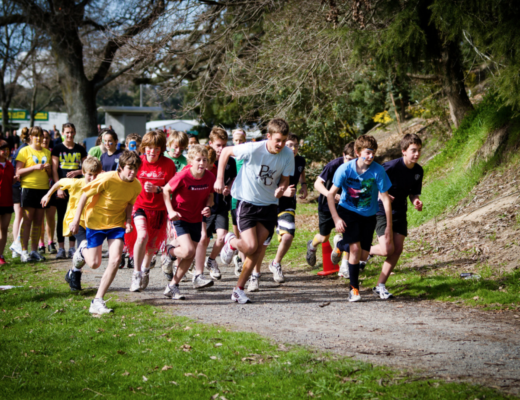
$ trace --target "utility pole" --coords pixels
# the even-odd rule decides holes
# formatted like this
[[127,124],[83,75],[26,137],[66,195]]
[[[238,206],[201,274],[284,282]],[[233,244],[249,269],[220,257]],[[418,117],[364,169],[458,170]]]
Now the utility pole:
[[143,107],[143,86],[144,85],[140,84],[140,107]]

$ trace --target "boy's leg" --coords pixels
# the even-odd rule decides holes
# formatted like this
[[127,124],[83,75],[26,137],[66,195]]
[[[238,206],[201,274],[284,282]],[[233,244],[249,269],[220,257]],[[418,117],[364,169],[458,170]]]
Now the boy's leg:
[[378,281],[378,285],[381,284],[385,285],[392,271],[396,265],[402,253],[405,239],[406,237],[398,233],[394,233],[394,252],[386,258]]
[[258,223],[256,226],[245,231],[241,232],[241,238],[239,242],[237,239],[237,246],[241,246],[246,256],[243,265],[242,271],[238,279],[237,288],[243,290],[257,263],[262,260],[262,257],[265,253],[265,247],[259,244],[265,242],[269,236],[270,232],[266,229],[262,223]]
[[307,242],[307,247],[306,260],[308,264],[313,268],[316,264],[316,254],[317,248],[319,244],[324,243],[329,240],[330,234],[335,227],[334,221],[330,212],[318,211],[319,223],[319,233],[315,235],[313,239]]
[[11,213],[7,213],[0,216],[0,256],[3,256],[3,254],[7,240],[8,230],[12,214]]
[[136,230],[137,236],[133,251],[134,265],[134,273],[141,272],[141,266],[143,262],[145,255],[146,251],[146,247],[149,239],[148,230],[147,220],[145,216],[134,216],[134,223]]
[[[57,210],[55,206],[50,206],[49,208],[45,209],[45,217],[46,223],[45,228],[46,230],[48,243],[53,243],[54,241],[54,234],[56,227],[56,218],[55,218]],[[73,241],[74,243],[74,238]]]
[[224,246],[225,242],[225,238],[228,232],[229,224],[229,217],[227,211],[226,213],[216,214],[208,219],[208,226],[212,233],[216,231],[217,236],[215,241],[213,245],[212,251],[208,258],[206,266],[209,271],[211,277],[218,280],[221,279],[221,273],[217,263],[216,258]]
[[247,292],[255,292],[259,290],[259,282],[261,275],[261,267],[265,254],[266,250],[270,243],[265,244],[267,243],[263,242],[265,243],[261,246],[261,252],[255,265],[253,272],[250,277],[248,281]]
[[188,233],[177,238],[178,245],[173,251],[174,255],[179,259],[181,259],[178,264],[177,270],[170,284],[179,286],[178,285],[189,268],[195,256],[196,251],[197,247],[197,242],[192,241],[191,237]]
[[[95,299],[103,299],[110,286],[114,279],[117,273],[121,255],[123,250],[124,243],[122,239],[108,239],[109,257],[108,264],[104,273],[101,280]],[[101,247],[96,248],[99,259],[101,259]]]

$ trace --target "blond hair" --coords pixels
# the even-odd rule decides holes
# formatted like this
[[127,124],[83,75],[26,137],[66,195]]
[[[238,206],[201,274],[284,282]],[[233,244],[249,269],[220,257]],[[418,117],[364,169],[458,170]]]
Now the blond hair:
[[270,121],[267,126],[267,130],[270,135],[272,135],[278,133],[282,134],[282,136],[287,136],[289,133],[289,126],[287,122],[283,119],[279,118],[275,118]]
[[197,155],[201,155],[207,158],[208,158],[208,152],[207,148],[203,145],[198,144],[196,145],[192,145],[188,152],[187,158],[190,163]]
[[83,162],[82,165],[82,171],[85,175],[85,173],[98,174],[102,171],[102,165],[99,159],[95,157],[89,155]]
[[181,147],[185,148],[188,147],[189,141],[188,135],[185,132],[173,130],[174,131],[171,131],[167,141],[167,146],[170,147],[175,141]]
[[228,135],[225,129],[218,127],[214,126],[216,127],[213,127],[209,135],[209,142],[213,142],[220,139],[226,142],[227,142],[228,138]]

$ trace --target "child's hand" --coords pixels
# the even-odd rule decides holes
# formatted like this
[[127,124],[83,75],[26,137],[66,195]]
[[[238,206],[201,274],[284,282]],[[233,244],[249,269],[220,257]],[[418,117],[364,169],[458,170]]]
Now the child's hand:
[[340,218],[339,217],[337,221],[335,221],[335,228],[338,233],[344,233],[347,227],[346,223]]
[[67,173],[66,176],[68,178],[73,178],[77,176],[82,174],[82,170],[75,170],[77,171],[72,171]]
[[125,225],[126,225],[125,233],[127,234],[133,231],[133,227],[131,223],[127,221]]
[[294,197],[296,191],[295,186],[296,185],[291,185],[289,186],[288,186],[284,193],[284,196],[287,197]]
[[206,217],[208,217],[212,214],[211,213],[210,207],[206,207],[202,210],[201,214]]
[[214,191],[217,193],[222,194],[225,186],[222,178],[217,178],[214,185]]
[[41,199],[41,203],[43,207],[47,207],[46,206],[49,200],[49,196],[47,195],[46,195]]
[[37,164],[33,166],[33,170],[38,171],[44,170],[45,169],[45,165],[43,164]]
[[275,198],[280,198],[284,195],[284,191],[282,187],[281,189],[280,187],[276,189],[274,194],[275,196]]
[[389,199],[390,197],[391,202],[393,202],[395,198],[395,197],[388,194]]
[[339,203],[341,198],[342,197],[338,194],[336,194],[335,197],[335,203]]
[[156,193],[157,191],[157,186],[156,186],[149,182],[146,182],[144,186],[145,191],[148,193]]
[[222,193],[224,197],[225,196],[228,196],[230,194],[230,190],[228,186],[224,186],[226,187],[224,188]]
[[64,191],[60,189],[58,189],[57,196],[58,198],[65,199],[67,196],[65,192],[66,191]]
[[173,211],[171,214],[169,211],[168,216],[170,221],[175,221],[180,219],[181,215],[180,213]]
[[423,206],[423,202],[418,198],[416,198],[413,203],[414,206],[416,210],[421,211],[422,211]]
[[13,179],[13,183],[19,182],[20,180],[20,176],[18,175],[14,175]]
[[51,171],[51,165],[48,163],[44,164],[45,171],[46,170],[49,174]]
[[78,223],[74,221],[70,224],[69,225],[69,229],[72,234],[77,234],[79,229],[79,223]]
[[302,185],[299,192],[300,194],[299,198],[301,199],[305,199],[308,196],[307,185],[303,185],[303,187]]

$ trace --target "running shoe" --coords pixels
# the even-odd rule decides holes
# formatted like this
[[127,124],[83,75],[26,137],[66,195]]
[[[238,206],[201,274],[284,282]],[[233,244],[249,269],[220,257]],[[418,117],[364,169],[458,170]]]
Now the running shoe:
[[24,262],[22,263],[37,261],[31,257],[33,256],[26,251],[23,251],[21,255],[21,262]]
[[150,269],[145,269],[141,277],[141,290],[145,290],[147,287],[149,283],[149,279]]
[[193,288],[196,289],[201,289],[207,287],[213,286],[214,285],[214,281],[210,279],[206,279],[203,274],[198,274],[193,277]]
[[76,250],[75,247],[70,247],[68,251],[67,258],[72,259]]
[[307,242],[307,247],[306,260],[308,265],[312,267],[314,267],[316,264],[316,251],[317,249],[313,247],[312,243],[312,239]]
[[247,297],[244,291],[238,288],[235,288],[233,291],[231,298],[231,300],[240,304],[242,304],[251,303],[250,299]]
[[43,255],[44,253],[45,255],[46,250],[45,245],[40,246],[38,248],[38,252]]
[[216,260],[212,260],[208,258],[206,261],[206,265],[205,266],[209,272],[211,278],[218,280],[220,280],[222,276],[218,266],[218,264]]
[[282,271],[281,264],[279,264],[275,265],[273,260],[269,265],[269,270],[272,272],[274,281],[278,283],[282,283],[285,282],[285,279]]
[[172,285],[168,284],[163,294],[165,296],[174,300],[185,300],[185,296],[181,294],[178,285]]
[[121,269],[125,267],[126,263],[125,255],[124,252],[121,256],[121,259],[119,265],[119,269]]
[[141,273],[139,272],[134,272],[132,275],[131,285],[129,290],[132,292],[139,292],[141,289],[141,279],[142,281]]
[[349,271],[348,264],[344,265],[346,264],[342,263],[339,270],[338,275],[339,276],[348,279],[349,277]]
[[385,285],[378,285],[372,289],[373,293],[381,299],[386,300],[393,297],[393,294],[389,293]]
[[23,254],[22,253],[22,250],[21,243],[18,241],[14,243],[8,248],[14,253],[16,253],[19,255]]
[[157,259],[157,254],[154,254],[150,263],[149,269],[153,269],[155,267]]
[[236,276],[240,276],[242,270],[243,264],[243,263],[239,255],[238,254],[233,257],[233,261],[235,268],[234,267],[234,272]]
[[173,262],[168,255],[164,254],[163,253],[162,259],[161,268],[164,275],[169,282],[173,279]]
[[5,259],[3,255],[1,256],[0,257],[0,265],[4,265],[8,263],[6,262]]
[[32,251],[30,254],[30,257],[34,260],[32,261],[41,262],[46,261],[46,258],[44,257],[36,251]]
[[260,274],[253,273],[250,277],[248,281],[248,285],[247,290],[249,292],[255,292],[259,291],[259,286]]
[[74,271],[71,269],[69,270],[68,270],[65,276],[65,279],[69,286],[72,291],[77,291],[82,290],[81,285],[81,278],[82,272],[80,271]]
[[87,246],[87,240],[83,240],[80,244],[73,256],[73,258],[72,263],[74,268],[79,269],[85,265],[85,260],[82,254],[83,248],[84,250]]
[[102,250],[102,258],[108,258],[109,256],[109,252],[108,250],[104,250],[103,252]]
[[225,237],[225,244],[222,249],[220,253],[220,257],[223,263],[227,265],[231,263],[233,256],[237,254],[239,250],[232,250],[230,245],[230,241],[235,238],[236,238],[235,234],[231,232],[228,232]]
[[367,261],[361,261],[360,260],[359,265],[360,272],[363,272],[366,266]]
[[56,259],[66,259],[66,253],[64,248],[59,248],[57,252]]
[[113,309],[106,308],[106,304],[104,300],[96,298],[91,302],[90,306],[89,311],[92,314],[105,314],[113,312]]
[[56,244],[54,242],[50,242],[52,243],[48,244],[47,248],[49,252],[49,254],[57,254]]
[[349,294],[349,302],[356,302],[361,300],[361,297],[359,293],[359,290],[354,288],[351,288]]
[[333,265],[337,265],[341,260],[342,253],[340,249],[337,247],[338,243],[342,240],[342,236],[340,235],[335,235],[333,242],[334,244],[333,249],[331,255],[331,261]]
[[134,269],[134,258],[132,257],[128,257],[127,268],[132,269]]

